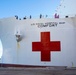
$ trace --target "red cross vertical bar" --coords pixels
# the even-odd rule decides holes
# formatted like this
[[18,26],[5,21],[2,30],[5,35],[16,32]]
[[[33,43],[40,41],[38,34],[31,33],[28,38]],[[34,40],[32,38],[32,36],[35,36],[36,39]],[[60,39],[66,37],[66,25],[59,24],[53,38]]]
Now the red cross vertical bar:
[[41,51],[41,61],[51,61],[51,57],[50,59],[51,56],[51,53],[49,52],[54,51],[61,51],[60,45],[60,41],[50,41],[50,32],[41,32],[41,42],[32,42],[32,51]]

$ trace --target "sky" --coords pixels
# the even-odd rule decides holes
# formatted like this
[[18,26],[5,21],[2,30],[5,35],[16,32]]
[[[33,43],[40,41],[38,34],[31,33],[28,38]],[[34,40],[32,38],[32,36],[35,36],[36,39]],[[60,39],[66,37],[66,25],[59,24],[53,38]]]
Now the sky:
[[[35,18],[36,17],[37,17],[41,14],[46,15],[50,15],[50,16],[54,14],[57,7],[60,3],[61,0],[0,0],[0,19],[3,18],[14,17],[12,16],[18,15],[18,17],[22,18],[26,16],[28,17],[30,15]],[[2,50],[1,39],[0,41],[0,56],[1,58]]]
[[11,17],[17,15],[20,17],[29,16],[29,15],[36,16],[36,17],[41,14],[46,15],[46,14],[49,15],[53,15],[55,11],[55,10],[60,3],[61,0],[0,0],[0,18]]

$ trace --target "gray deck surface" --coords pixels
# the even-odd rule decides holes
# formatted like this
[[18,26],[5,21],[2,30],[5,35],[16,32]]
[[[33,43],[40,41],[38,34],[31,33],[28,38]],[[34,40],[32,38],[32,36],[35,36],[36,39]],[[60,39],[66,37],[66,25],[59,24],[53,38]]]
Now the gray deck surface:
[[6,68],[0,67],[0,75],[76,75],[76,68],[52,68],[54,67],[50,68],[10,68],[12,67]]

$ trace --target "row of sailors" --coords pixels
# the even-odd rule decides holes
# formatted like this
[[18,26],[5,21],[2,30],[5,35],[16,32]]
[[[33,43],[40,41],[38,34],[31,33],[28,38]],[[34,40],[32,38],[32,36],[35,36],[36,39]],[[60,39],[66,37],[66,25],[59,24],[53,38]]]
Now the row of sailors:
[[[57,12],[54,16],[54,18],[59,18],[59,15],[57,15]],[[41,13],[39,17],[40,19],[44,17]],[[17,20],[18,18],[18,16],[16,15],[15,16]],[[30,15],[29,18],[30,19],[33,17]],[[26,15],[23,19],[27,19]],[[46,19],[48,16],[49,15],[45,15]],[[22,18],[19,19],[20,21],[21,19]]]

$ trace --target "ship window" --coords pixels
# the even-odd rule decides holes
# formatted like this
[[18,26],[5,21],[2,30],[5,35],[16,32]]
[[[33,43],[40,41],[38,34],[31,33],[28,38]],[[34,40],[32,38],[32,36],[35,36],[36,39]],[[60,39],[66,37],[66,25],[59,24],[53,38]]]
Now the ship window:
[[3,53],[3,49],[1,39],[0,41],[0,60],[1,58]]

